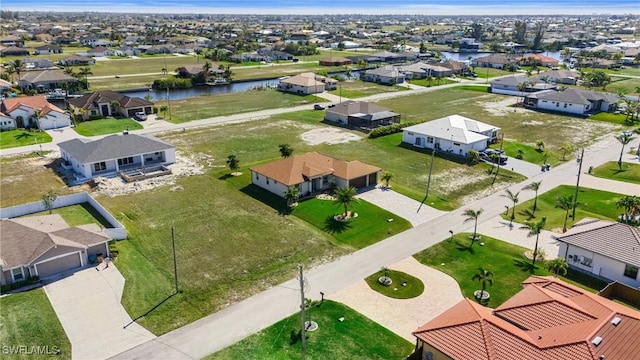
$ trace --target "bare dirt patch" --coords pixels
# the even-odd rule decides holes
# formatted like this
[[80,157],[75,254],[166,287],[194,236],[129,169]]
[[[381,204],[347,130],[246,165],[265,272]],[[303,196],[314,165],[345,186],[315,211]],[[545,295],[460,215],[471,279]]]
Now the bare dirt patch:
[[487,112],[494,116],[506,116],[510,113],[514,112],[527,113],[533,113],[533,111],[520,107],[513,107],[519,102],[519,98],[515,97],[507,97],[502,100],[498,101],[485,101],[486,97],[483,96],[479,98],[477,103],[481,105]]
[[301,139],[309,145],[318,145],[323,143],[330,144],[334,144],[345,143],[353,141],[357,141],[361,140],[361,137],[357,135],[338,128],[326,127],[322,127],[313,129],[301,134]]

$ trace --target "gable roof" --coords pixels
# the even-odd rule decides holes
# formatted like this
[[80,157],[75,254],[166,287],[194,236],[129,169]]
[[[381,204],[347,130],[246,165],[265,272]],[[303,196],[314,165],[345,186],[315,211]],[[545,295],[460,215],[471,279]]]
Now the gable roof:
[[317,78],[315,74],[311,73],[310,72],[311,76],[307,75],[300,74],[284,79],[280,80],[281,83],[294,85],[306,87],[320,86],[324,88],[325,84]]
[[84,95],[79,98],[68,99],[69,104],[79,108],[84,108],[88,110],[99,108],[99,104],[109,104],[113,101],[118,101],[123,108],[152,106],[153,103],[144,99],[136,97],[130,97],[120,93],[108,90],[104,91],[99,91],[89,94]]
[[367,102],[361,101],[346,101],[340,103],[333,107],[326,110],[327,113],[335,113],[353,116],[373,115],[374,114],[381,113],[388,114],[393,112],[387,108],[374,103]]
[[65,111],[48,102],[45,96],[29,96],[25,97],[5,98],[2,102],[2,108],[6,113],[10,113],[21,106],[24,106],[36,110],[41,110],[41,115],[43,116],[53,111],[63,114]]
[[274,180],[287,186],[303,183],[309,179],[332,174],[337,177],[347,180],[356,178],[380,171],[380,168],[357,161],[345,161],[326,155],[316,152],[302,154],[250,168],[250,170]]
[[174,148],[174,146],[168,143],[149,135],[140,135],[132,134],[122,135],[114,134],[101,139],[92,141],[82,138],[77,138],[60,143],[58,145],[60,149],[66,152],[81,163],[93,163],[97,162],[156,152]]
[[530,78],[525,75],[516,75],[512,76],[507,76],[492,80],[491,85],[497,84],[511,86],[516,86],[520,84],[522,84],[526,82],[530,82],[535,79]]
[[71,227],[57,214],[43,216],[6,219],[0,220],[0,248],[2,248],[2,258],[3,268],[8,269],[23,265],[29,265],[53,247],[62,246],[70,248],[83,249],[96,244],[103,243],[111,239],[107,236],[97,233],[98,227],[94,227],[95,231],[90,231],[84,228]]
[[571,229],[561,236],[555,237],[559,241],[573,245],[599,254],[628,264],[640,267],[640,230],[636,227],[621,223],[589,218],[585,218],[574,225]]
[[[640,329],[640,312],[634,310],[551,277],[533,276],[523,282],[523,289],[495,310],[479,305],[469,299],[465,299],[418,329],[412,334],[454,359],[562,359],[571,360],[598,359],[601,355],[608,359],[628,359],[640,357],[640,350],[633,340]],[[590,342],[598,335],[603,340],[597,347]],[[615,317],[621,318],[620,324],[614,325],[610,321]]]
[[68,75],[61,71],[57,70],[45,70],[41,71],[31,71],[24,73],[21,77],[20,81],[24,81],[29,83],[48,82],[77,82],[78,79],[69,75]]
[[367,75],[373,75],[391,77],[400,77],[404,75],[399,71],[400,70],[396,67],[391,65],[387,65],[382,67],[374,69],[366,70],[365,73]]
[[618,96],[614,94],[583,90],[580,89],[571,88],[561,91],[549,90],[532,93],[526,95],[527,98],[535,98],[545,100],[557,101],[567,103],[587,105],[594,101],[602,100],[607,102],[614,103],[619,100]]
[[475,63],[484,63],[501,64],[505,64],[514,63],[514,60],[503,55],[489,55],[487,56],[479,57],[472,60]]
[[498,130],[501,128],[475,120],[458,115],[451,115],[441,118],[404,128],[403,131],[414,132],[442,139],[450,140],[458,143],[469,144],[479,141],[489,139],[489,137],[480,133],[493,130]]

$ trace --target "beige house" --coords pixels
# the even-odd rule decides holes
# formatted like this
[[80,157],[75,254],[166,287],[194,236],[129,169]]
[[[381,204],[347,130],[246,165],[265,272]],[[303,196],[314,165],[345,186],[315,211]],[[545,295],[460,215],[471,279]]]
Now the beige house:
[[327,90],[333,90],[337,88],[338,81],[334,79],[318,75],[314,73],[309,72],[282,79],[278,85],[278,90],[291,93],[308,95],[311,94],[321,93]]

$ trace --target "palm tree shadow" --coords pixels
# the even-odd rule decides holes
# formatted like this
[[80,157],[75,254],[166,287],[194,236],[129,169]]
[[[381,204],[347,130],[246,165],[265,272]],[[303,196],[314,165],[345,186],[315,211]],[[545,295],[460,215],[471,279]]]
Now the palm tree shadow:
[[458,240],[455,240],[455,245],[457,250],[461,251],[465,251],[471,253],[469,254],[474,254],[475,252],[470,242],[468,244],[464,244]]
[[335,220],[334,215],[330,215],[325,218],[323,230],[331,234],[335,234],[344,232],[352,227],[349,221],[340,222]]
[[520,268],[522,272],[526,272],[533,273],[535,269],[529,261],[527,261],[519,259],[514,259],[514,265],[519,268]]
[[536,217],[531,209],[530,209],[527,208],[520,211],[518,211],[518,214],[522,216],[527,218],[527,220],[530,220]]
[[25,139],[26,138],[35,137],[35,135],[27,132],[25,131],[23,131],[13,137],[17,140]]

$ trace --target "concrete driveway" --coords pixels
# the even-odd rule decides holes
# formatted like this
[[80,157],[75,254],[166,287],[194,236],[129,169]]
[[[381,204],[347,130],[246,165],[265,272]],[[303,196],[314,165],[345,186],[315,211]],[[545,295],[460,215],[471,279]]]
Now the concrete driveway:
[[106,270],[102,264],[95,268],[90,268],[76,272],[72,275],[44,286],[45,291],[72,345],[72,359],[104,359],[115,355],[155,338],[153,334],[136,323],[132,324],[124,330],[123,326],[130,323],[131,319],[120,303],[125,282],[123,277],[112,262]]
[[429,221],[447,213],[444,211],[438,210],[427,205],[423,205],[419,202],[396,192],[383,186],[377,186],[374,188],[361,193],[356,196],[409,221],[414,227],[418,225]]
[[425,291],[420,296],[410,299],[394,299],[381,294],[371,289],[366,282],[362,280],[330,296],[329,298],[347,305],[370,319],[378,323],[404,338],[413,343],[416,339],[412,334],[417,328],[431,320],[463,299],[460,288],[455,280],[446,274],[421,264],[412,257],[408,257],[388,267],[394,270],[402,271],[422,280],[425,286]]

